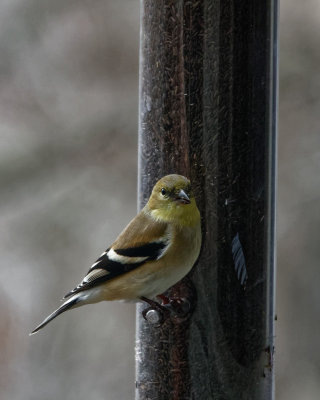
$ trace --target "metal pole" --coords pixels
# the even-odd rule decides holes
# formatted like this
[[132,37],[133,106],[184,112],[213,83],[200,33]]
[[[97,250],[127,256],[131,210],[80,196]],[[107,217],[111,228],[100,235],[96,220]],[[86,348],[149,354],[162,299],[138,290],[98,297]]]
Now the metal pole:
[[139,206],[144,205],[156,180],[167,173],[178,173],[188,176],[192,182],[202,217],[203,245],[199,261],[187,278],[170,291],[188,298],[194,310],[185,320],[167,320],[160,328],[142,319],[141,314],[144,305],[137,306],[136,379],[136,399],[178,400],[241,399],[273,399],[274,303],[274,246],[275,200],[277,78],[277,0],[248,1],[214,0],[187,1],[183,0],[141,0],[139,163]]

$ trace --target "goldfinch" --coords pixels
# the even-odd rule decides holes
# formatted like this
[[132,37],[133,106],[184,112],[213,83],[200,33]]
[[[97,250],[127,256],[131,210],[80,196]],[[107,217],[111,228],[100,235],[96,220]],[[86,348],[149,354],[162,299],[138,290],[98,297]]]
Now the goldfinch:
[[151,300],[158,296],[162,298],[161,294],[183,278],[192,268],[199,255],[201,244],[201,236],[200,215],[191,188],[190,181],[184,176],[173,174],[161,178],[156,184],[146,205],[141,211],[127,226],[112,245],[105,251],[101,255],[91,267],[81,283],[74,289],[66,294],[64,303],[31,332],[32,335],[41,329],[60,314],[68,310],[87,304],[103,301],[119,300],[136,301],[145,301],[151,304],[158,304]]

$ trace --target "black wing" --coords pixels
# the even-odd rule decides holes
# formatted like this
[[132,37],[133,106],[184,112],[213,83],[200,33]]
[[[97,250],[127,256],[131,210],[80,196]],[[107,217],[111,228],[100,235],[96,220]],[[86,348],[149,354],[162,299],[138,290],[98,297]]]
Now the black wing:
[[164,253],[169,245],[169,238],[165,236],[159,240],[133,247],[116,249],[110,248],[103,253],[91,267],[82,282],[73,290],[66,294],[64,298],[67,298],[79,292],[98,285],[135,269],[149,261],[159,259]]

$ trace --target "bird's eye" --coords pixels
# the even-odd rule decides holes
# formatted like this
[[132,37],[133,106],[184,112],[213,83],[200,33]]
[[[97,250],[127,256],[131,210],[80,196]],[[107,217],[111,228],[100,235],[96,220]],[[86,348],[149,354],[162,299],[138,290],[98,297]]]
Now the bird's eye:
[[161,193],[164,197],[167,193],[166,189],[163,188],[161,189]]

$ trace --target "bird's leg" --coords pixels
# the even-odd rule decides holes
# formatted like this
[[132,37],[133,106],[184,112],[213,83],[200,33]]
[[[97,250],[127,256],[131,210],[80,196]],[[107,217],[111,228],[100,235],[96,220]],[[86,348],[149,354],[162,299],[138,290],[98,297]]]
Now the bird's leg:
[[164,307],[172,313],[174,317],[183,317],[187,315],[189,313],[190,309],[190,304],[188,300],[184,298],[176,297],[171,297],[173,298],[163,295],[165,294],[159,294],[161,295],[157,295],[157,298],[161,299],[162,303],[162,307]]
[[162,305],[164,306],[170,303],[170,298],[164,295],[165,294],[161,294],[156,296],[158,298],[162,301]]
[[176,295],[173,297],[169,297],[163,294],[155,296],[161,300],[161,304],[153,300],[147,298],[143,296],[139,298],[150,306],[143,310],[142,313],[143,318],[152,324],[160,326],[171,315],[175,321],[179,321],[183,320],[187,317],[190,312],[191,306],[190,302],[184,297],[179,297]]
[[143,296],[141,297],[140,298],[140,299],[148,304],[153,308],[157,310],[159,310],[163,311],[163,306],[157,302],[153,300],[147,298]]

